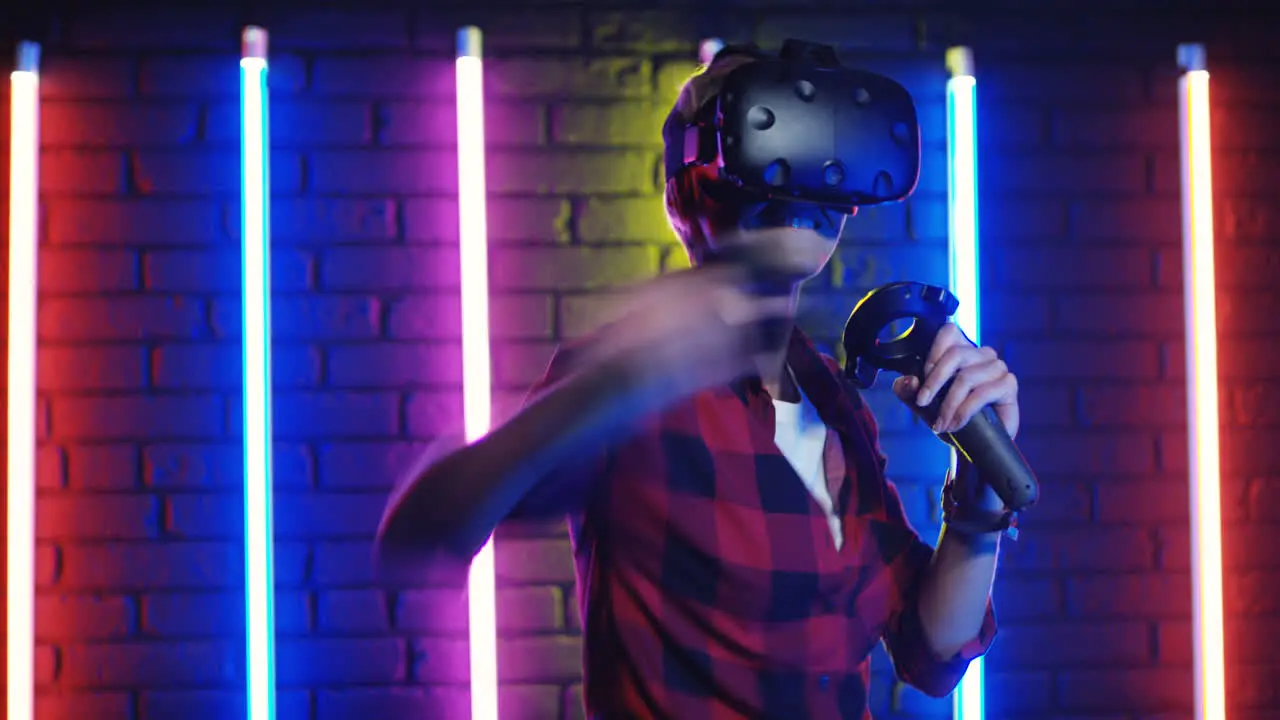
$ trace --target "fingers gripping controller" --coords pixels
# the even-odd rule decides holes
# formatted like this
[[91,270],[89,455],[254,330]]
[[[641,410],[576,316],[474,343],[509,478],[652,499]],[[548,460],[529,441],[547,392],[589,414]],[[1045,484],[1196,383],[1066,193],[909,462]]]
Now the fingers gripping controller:
[[[886,370],[923,379],[925,360],[939,331],[959,306],[958,298],[944,288],[915,282],[895,282],[880,287],[867,294],[853,309],[844,328],[843,342],[846,358],[845,373],[862,388],[872,387],[880,370]],[[1036,476],[992,408],[988,406],[961,429],[943,437],[973,464],[983,481],[990,485],[1011,512],[1016,513],[1037,502],[1040,487]],[[920,410],[928,422],[933,423],[950,386],[949,381],[928,406]],[[887,339],[882,337],[894,323],[911,319],[911,326],[898,336]]]

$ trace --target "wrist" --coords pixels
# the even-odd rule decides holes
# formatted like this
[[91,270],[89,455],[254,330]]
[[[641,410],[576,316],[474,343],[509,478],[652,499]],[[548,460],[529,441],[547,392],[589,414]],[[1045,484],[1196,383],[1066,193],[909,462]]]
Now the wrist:
[[978,532],[971,531],[962,524],[944,524],[942,528],[941,539],[967,549],[972,553],[980,555],[998,552],[1001,538],[1008,531]]
[[972,502],[975,507],[988,512],[1003,512],[1007,510],[1007,506],[991,486],[983,482],[979,479],[980,486],[975,494],[975,498]]
[[983,480],[977,468],[960,453],[955,475],[952,481],[959,486],[955,491],[955,497],[967,507],[991,513],[1003,513],[1007,508],[1003,500],[988,483]]
[[941,502],[943,523],[947,530],[962,536],[980,538],[1007,534],[1014,540],[1017,535],[1017,515],[1006,508],[1004,504],[994,492],[976,476],[975,468],[967,463],[957,466],[956,474],[949,474],[942,492]]

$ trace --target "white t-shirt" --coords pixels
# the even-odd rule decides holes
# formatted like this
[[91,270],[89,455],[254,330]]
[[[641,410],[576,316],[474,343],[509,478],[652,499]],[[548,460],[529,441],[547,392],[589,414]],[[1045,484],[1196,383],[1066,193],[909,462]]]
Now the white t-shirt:
[[818,417],[817,412],[792,377],[793,383],[800,395],[800,403],[789,403],[774,399],[775,419],[775,443],[793,467],[814,499],[822,509],[828,521],[836,548],[840,549],[843,542],[842,529],[834,508],[834,504],[826,483],[825,460],[824,453],[828,429]]

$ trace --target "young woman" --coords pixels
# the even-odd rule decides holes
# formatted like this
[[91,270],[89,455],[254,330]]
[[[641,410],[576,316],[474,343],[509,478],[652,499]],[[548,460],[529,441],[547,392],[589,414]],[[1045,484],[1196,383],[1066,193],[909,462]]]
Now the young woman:
[[[668,179],[667,212],[695,268],[661,277],[638,288],[622,320],[559,350],[522,411],[478,442],[434,454],[394,492],[379,535],[380,563],[464,578],[467,562],[503,519],[568,517],[575,551],[584,642],[584,698],[591,718],[868,718],[868,657],[883,640],[901,678],[934,697],[951,693],[971,660],[985,651],[996,632],[990,600],[999,536],[944,529],[935,551],[910,527],[878,446],[876,422],[859,395],[792,324],[801,283],[824,269],[847,217],[830,216],[816,227],[770,227],[720,189],[713,171],[691,167]],[[953,379],[934,431],[958,430],[985,405],[993,405],[1012,436],[1018,427],[1017,380],[991,349],[975,347],[952,325],[939,334],[922,380],[899,378],[894,393],[912,407],[924,406]],[[686,83],[672,112],[686,122],[715,95],[725,75],[751,57],[724,54]],[[962,465],[952,486],[961,507],[987,512],[1002,509],[996,496]],[[772,280],[766,288],[724,257],[745,247],[769,262]]]

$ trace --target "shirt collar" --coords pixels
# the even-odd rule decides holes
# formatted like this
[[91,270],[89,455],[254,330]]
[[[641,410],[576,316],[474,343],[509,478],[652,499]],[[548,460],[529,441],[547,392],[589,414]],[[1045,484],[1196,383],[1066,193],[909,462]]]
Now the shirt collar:
[[[837,431],[843,431],[851,427],[855,408],[839,370],[834,360],[821,354],[806,335],[798,329],[794,329],[790,337],[786,359],[799,387],[827,426]],[[748,404],[753,395],[764,395],[764,390],[760,377],[752,375],[730,384],[734,394],[743,404]]]

